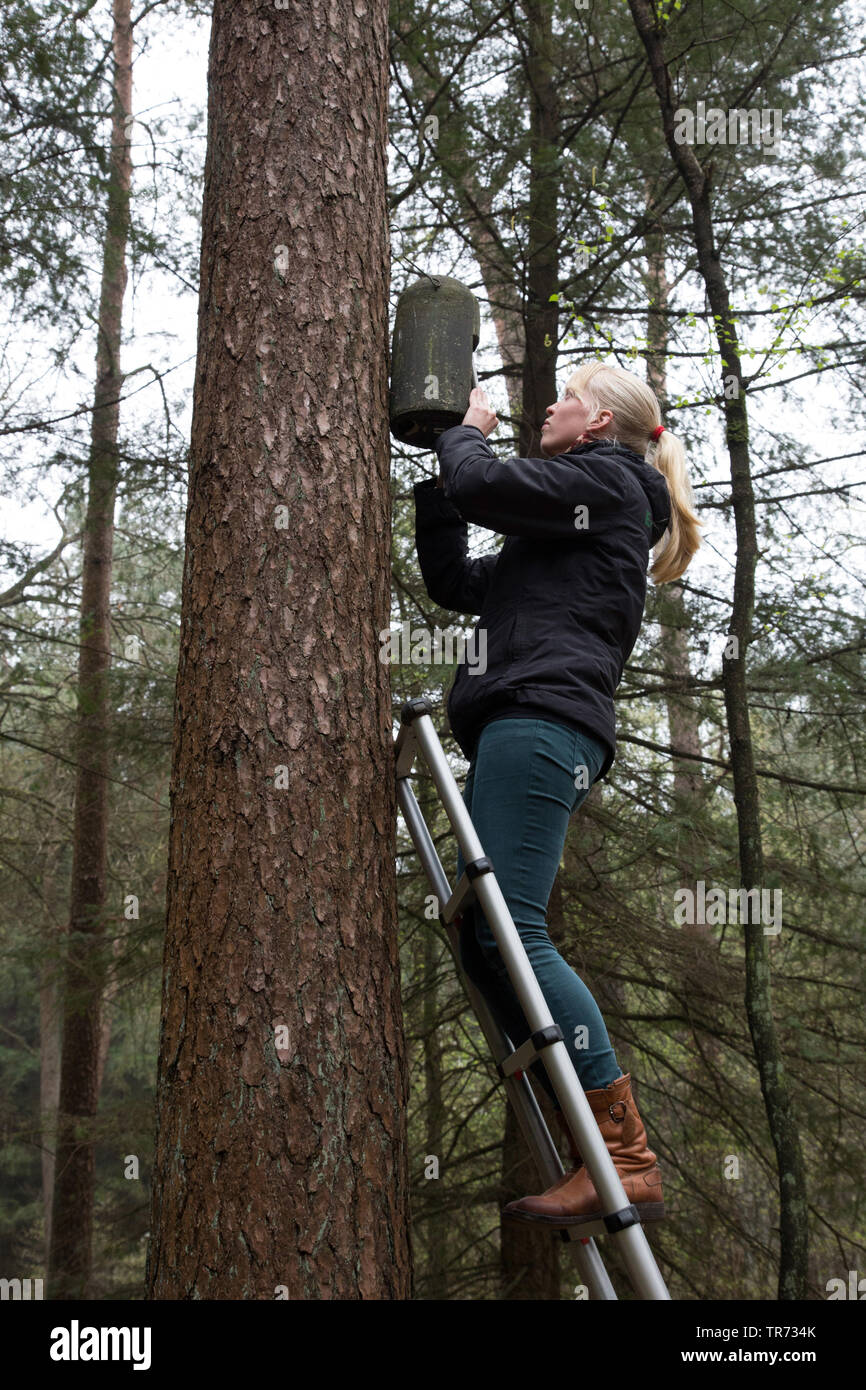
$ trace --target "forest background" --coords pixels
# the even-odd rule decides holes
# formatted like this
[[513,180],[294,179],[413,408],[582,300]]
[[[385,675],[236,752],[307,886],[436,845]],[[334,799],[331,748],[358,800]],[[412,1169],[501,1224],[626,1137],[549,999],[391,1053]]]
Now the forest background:
[[[618,693],[619,756],[573,820],[550,908],[550,934],[599,999],[621,1067],[630,1072],[665,1179],[668,1216],[651,1243],[674,1299],[823,1297],[864,1263],[863,1102],[855,1079],[864,1048],[863,456],[866,289],[862,6],[830,3],[568,3],[564,0],[393,0],[389,16],[388,195],[391,323],[399,292],[423,274],[456,275],[480,298],[483,322],[477,368],[502,422],[491,442],[501,456],[537,454],[539,422],[578,361],[596,355],[646,373],[686,451],[705,545],[680,583],[649,589],[645,622]],[[0,36],[3,521],[0,588],[0,952],[0,1277],[43,1276],[95,1298],[145,1297],[169,839],[169,787],[180,620],[205,148],[205,71],[210,8],[206,3],[9,3]],[[539,1186],[427,898],[428,888],[401,821],[396,851],[400,978],[408,1071],[407,1150],[416,1299],[571,1299],[576,1273],[559,1241],[498,1222],[500,1205]],[[436,458],[391,442],[391,627],[467,630],[468,619],[429,600],[415,562],[412,483],[436,472]],[[746,884],[782,891],[782,928],[674,918],[678,889]],[[454,667],[411,663],[389,667],[395,729],[405,699],[426,693],[457,777],[466,770],[443,716]],[[676,142],[676,111],[779,113],[776,138],[727,139],[727,122]],[[428,783],[421,800],[451,874],[455,847]],[[298,46],[293,80],[313,107],[321,99]],[[286,6],[258,4],[258,22],[277,25]],[[488,553],[499,541],[473,527],[472,553]],[[609,1260],[622,1297],[630,1296],[613,1248]],[[287,359],[306,350],[299,335],[280,344]],[[303,606],[303,589],[287,582],[285,604]],[[351,27],[352,0],[333,0]],[[370,613],[369,652],[382,645]]]

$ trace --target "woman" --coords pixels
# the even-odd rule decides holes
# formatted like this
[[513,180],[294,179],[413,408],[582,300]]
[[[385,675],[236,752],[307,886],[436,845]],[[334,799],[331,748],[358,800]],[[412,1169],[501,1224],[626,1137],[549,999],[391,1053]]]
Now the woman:
[[[630,1200],[646,1222],[664,1216],[661,1177],[631,1092],[631,1078],[619,1068],[600,1012],[588,988],[557,952],[547,932],[545,915],[571,816],[595,781],[607,775],[615,756],[614,694],[641,627],[650,547],[656,548],[650,573],[657,585],[680,577],[701,543],[682,444],[662,426],[658,399],[638,376],[592,360],[571,375],[563,398],[548,408],[541,439],[542,458],[499,460],[485,441],[498,423],[482,388],[473,389],[463,424],[445,431],[435,443],[442,474],[416,485],[416,548],[427,592],[440,606],[479,615],[478,628],[486,630],[486,664],[460,665],[447,703],[452,732],[470,765],[463,797],[539,982]],[[507,1204],[503,1217],[559,1228],[598,1219],[600,1203],[540,1059],[531,1069],[551,1097],[577,1166],[544,1193]],[[529,1031],[487,921],[477,904],[464,914],[460,938],[461,963],[516,1048]],[[505,535],[500,553],[473,559],[467,556],[467,521]]]

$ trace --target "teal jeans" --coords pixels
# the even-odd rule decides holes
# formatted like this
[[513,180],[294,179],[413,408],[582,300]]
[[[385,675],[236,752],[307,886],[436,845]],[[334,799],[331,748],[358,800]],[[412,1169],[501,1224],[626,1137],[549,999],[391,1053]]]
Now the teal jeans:
[[[562,1031],[564,1041],[584,1091],[607,1086],[621,1075],[600,1010],[588,988],[557,951],[547,931],[546,909],[561,858],[570,817],[585,798],[604,760],[605,748],[596,738],[549,720],[508,718],[495,720],[482,730],[469,767],[463,797],[485,854],[490,857],[497,880],[553,1018]],[[526,1040],[530,1031],[487,921],[478,902],[464,912],[460,933],[460,962],[516,1048]],[[540,1058],[530,1068],[558,1109],[560,1105]],[[581,764],[589,770],[577,789],[576,773]],[[458,852],[458,881],[466,866],[462,854]]]

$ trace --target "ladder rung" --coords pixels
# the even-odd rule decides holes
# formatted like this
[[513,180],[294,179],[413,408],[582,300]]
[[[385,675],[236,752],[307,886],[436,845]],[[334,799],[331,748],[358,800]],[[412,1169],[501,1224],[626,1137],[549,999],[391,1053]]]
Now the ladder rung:
[[448,924],[467,906],[476,900],[473,884],[475,879],[485,873],[493,873],[493,867],[492,862],[489,857],[485,856],[468,863],[453,893],[443,908],[441,914],[443,921]]
[[503,1078],[528,1068],[537,1057],[543,1048],[559,1041],[563,1041],[563,1033],[557,1024],[538,1030],[517,1049],[498,1064],[497,1070]]
[[639,1209],[632,1204],[620,1211],[607,1216],[600,1215],[587,1222],[564,1228],[557,1228],[553,1233],[564,1241],[582,1241],[597,1235],[615,1234],[636,1224],[641,1225]]

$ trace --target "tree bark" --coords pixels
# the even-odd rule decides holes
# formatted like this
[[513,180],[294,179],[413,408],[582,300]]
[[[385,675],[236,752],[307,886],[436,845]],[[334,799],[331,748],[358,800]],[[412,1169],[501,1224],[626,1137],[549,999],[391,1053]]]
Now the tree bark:
[[[667,688],[665,699],[671,748],[699,756],[701,752],[700,723],[696,702],[686,694],[692,682],[687,634],[692,627],[681,584],[672,581],[656,592],[660,632],[660,648]],[[702,853],[699,828],[705,807],[706,789],[699,761],[674,755],[672,806],[675,838],[673,852],[679,867],[679,887],[696,894],[695,866],[700,863]],[[665,315],[670,295],[666,272],[664,230],[659,223],[645,238],[649,303],[658,311],[647,315],[647,382],[658,397],[664,415],[667,403],[668,324]],[[715,977],[714,959],[718,952],[711,931],[703,920],[684,924],[683,935],[686,946],[684,965],[684,999],[687,1006],[697,992],[707,994],[707,975]]]
[[[527,285],[525,295],[515,285],[514,267],[503,255],[490,193],[479,181],[472,166],[438,153],[461,211],[463,223],[485,285],[503,366],[512,421],[518,422],[520,454],[539,456],[540,432],[548,407],[556,398],[557,331],[558,309],[551,297],[558,288],[559,109],[552,55],[552,11],[535,0],[525,6],[528,22],[527,100],[530,108],[530,198],[527,249]],[[559,1246],[549,1233],[503,1221],[500,1230],[500,1280],[503,1298],[528,1300],[560,1298]],[[506,1107],[500,1204],[543,1189],[510,1105]],[[427,105],[443,77],[439,70],[420,64],[412,72]],[[553,1109],[540,1087],[534,1088],[550,1124]]]
[[[724,997],[719,946],[712,929],[701,914],[682,927],[678,989],[681,1010],[688,1020],[688,1032],[683,1039],[688,1134],[696,1168],[705,1172],[715,1161],[715,1116],[693,1099],[718,1088],[717,1071],[722,1056],[718,1036],[720,1004]],[[680,583],[672,582],[655,591],[660,630],[660,651],[665,674],[666,704],[671,747],[699,755],[701,750],[698,702],[687,694],[692,684],[688,635],[693,627]],[[706,786],[699,762],[674,755],[671,807],[672,856],[679,870],[678,887],[697,895],[696,880],[702,876],[698,866],[707,859],[701,836],[706,806]],[[646,238],[648,301],[658,312],[648,314],[647,381],[660,400],[663,417],[667,407],[668,319],[669,286],[666,273],[664,229],[659,221]],[[691,1200],[700,1202],[700,1184],[691,1191]],[[665,912],[671,898],[665,884]]]
[[408,1081],[401,1011],[395,879],[396,820],[390,691],[378,637],[390,619],[390,506],[387,401],[389,252],[386,219],[387,3],[374,0],[362,12],[347,0],[313,0],[281,10],[250,0],[215,0],[209,64],[209,106],[198,341],[172,781],[168,898],[148,1294],[163,1299],[404,1299],[411,1296],[406,1109]]
[[132,163],[125,118],[131,113],[133,36],[129,0],[113,0],[113,43],[114,65],[110,172],[99,312],[95,390],[88,472],[88,491],[84,534],[76,741],[78,767],[75,794],[69,940],[65,974],[57,1153],[48,1277],[49,1298],[87,1298],[91,1279],[95,1157],[91,1128],[98,1107],[102,996],[105,972],[104,949],[110,757],[110,601],[118,448],[119,399],[123,381],[120,356]]
[[[502,1299],[510,1301],[547,1301],[560,1299],[559,1244],[558,1233],[512,1222],[503,1222],[501,1228],[500,1274]],[[513,1107],[508,1104],[505,1108],[505,1125],[502,1150],[501,1204],[543,1191],[546,1184],[541,1181],[524,1139]],[[555,1141],[561,1137],[553,1119],[553,1107],[545,1093],[536,1085],[535,1090],[547,1124]],[[573,1165],[571,1160],[566,1160],[566,1166]]]
[[[438,1001],[436,978],[439,965],[439,942],[431,921],[425,928],[423,948],[424,954],[423,1046],[424,1058],[426,1133],[427,1152],[442,1162],[444,1155],[445,1104],[443,1095],[442,1057],[437,1025]],[[448,1215],[434,1206],[426,1222],[428,1298],[432,1300],[448,1299],[447,1267],[448,1263]],[[434,799],[422,796],[419,801],[426,824],[431,822]],[[432,1179],[437,1186],[442,1180]]]
[[[690,201],[699,270],[714,319],[724,378],[736,384],[736,391],[724,394],[726,433],[730,461],[737,546],[732,616],[728,633],[737,640],[737,654],[723,660],[723,680],[738,826],[741,885],[747,888],[763,886],[763,854],[759,798],[751,733],[746,664],[753,619],[757,542],[749,449],[746,386],[740,358],[738,336],[727,283],[715,243],[710,180],[689,144],[678,144],[674,135],[674,99],[660,32],[648,0],[629,0],[630,10],[646,52],[659,103],[666,141]],[[744,923],[746,978],[745,1003],[768,1121],[778,1163],[780,1203],[780,1238],[779,1299],[805,1299],[808,1268],[808,1212],[804,1160],[773,1015],[769,954],[761,920]]]
[[553,7],[540,0],[525,0],[528,28],[527,74],[531,141],[529,187],[527,290],[524,308],[525,334],[521,423],[519,449],[522,457],[539,457],[541,430],[548,406],[556,399],[556,370],[558,350],[558,304],[552,297],[559,291],[559,242],[558,209],[560,175],[558,78],[554,62]]
[[58,1112],[60,1095],[61,1019],[61,991],[58,976],[57,945],[66,937],[67,920],[58,920],[56,882],[58,851],[56,839],[56,823],[52,817],[49,845],[46,849],[43,879],[43,898],[46,914],[46,941],[48,956],[39,969],[40,1107],[41,1125],[40,1129],[45,1266],[47,1271],[50,1262],[51,1226],[55,1172]]
[[[669,290],[665,262],[664,229],[659,225],[646,235],[648,301],[658,312],[647,315],[647,382],[658,398],[664,415],[667,403],[668,326],[664,313],[668,308]],[[661,638],[661,652],[668,686],[687,689],[692,679],[686,634],[690,626],[681,586],[673,581],[657,591]],[[674,778],[674,801],[678,828],[684,823],[684,834],[677,839],[677,850],[682,884],[694,890],[692,871],[698,847],[693,828],[695,803],[701,803],[704,784],[699,764],[681,756],[672,759]],[[665,697],[671,746],[684,752],[701,755],[699,720],[694,701],[670,687]]]
[[[525,6],[529,33],[527,71],[531,147],[526,296],[523,303],[524,344],[520,412],[519,452],[523,457],[539,456],[541,431],[548,405],[556,400],[557,333],[558,311],[556,301],[550,298],[559,290],[558,220],[559,166],[559,108],[552,52],[552,10],[538,0],[529,0]],[[500,1267],[503,1297],[510,1299],[539,1300],[560,1298],[559,1249],[549,1234],[507,1222],[501,1226]],[[542,1189],[512,1108],[507,1106],[503,1141],[502,1204]],[[497,331],[504,362],[514,358],[513,320],[500,310]],[[546,1097],[539,1101],[550,1126],[553,1110]],[[516,413],[510,375],[507,379],[512,413]]]
[[523,416],[522,378],[526,352],[525,345],[523,303],[514,282],[514,266],[510,263],[503,264],[499,239],[493,234],[492,192],[488,189],[482,189],[469,170],[465,180],[471,187],[471,208],[467,206],[467,199],[458,185],[454,191],[466,212],[467,232],[485,284],[501,360],[512,421],[519,422]]
[[56,1132],[60,1090],[60,1039],[59,996],[55,965],[52,960],[41,972],[39,995],[40,1027],[40,1094],[42,1173],[42,1190],[44,1221],[44,1239],[46,1268],[50,1262],[52,1213],[56,1158]]
[[57,1120],[60,1091],[61,1023],[61,981],[59,977],[59,947],[65,940],[68,927],[67,903],[60,904],[57,880],[58,861],[60,854],[59,832],[57,818],[52,815],[45,830],[42,887],[45,922],[44,932],[46,953],[39,970],[40,1107],[40,1130],[45,1270],[49,1265],[57,1135]]
[[113,1002],[117,994],[119,985],[118,974],[118,963],[123,954],[124,938],[119,935],[115,935],[111,944],[110,953],[107,963],[102,1000],[100,1037],[97,1067],[97,1093],[101,1096],[105,1069],[109,1053],[113,1026]]

